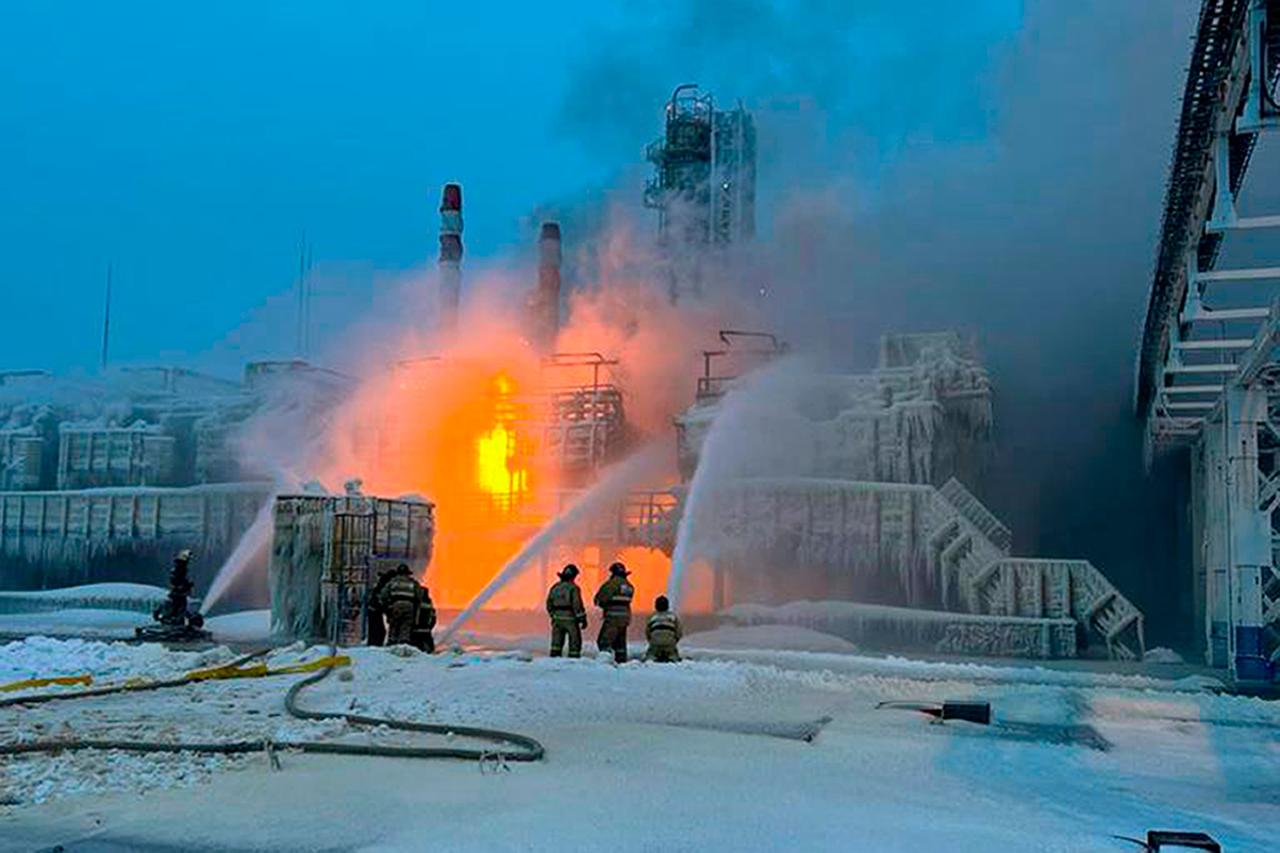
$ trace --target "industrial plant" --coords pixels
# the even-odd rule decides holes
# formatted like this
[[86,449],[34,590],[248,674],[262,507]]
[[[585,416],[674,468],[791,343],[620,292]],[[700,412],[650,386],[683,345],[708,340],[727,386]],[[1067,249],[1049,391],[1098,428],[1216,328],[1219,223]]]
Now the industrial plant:
[[[803,389],[735,419],[736,441],[783,434],[787,440],[723,465],[698,489],[700,458],[734,396],[751,396],[754,376],[789,357],[789,345],[768,329],[703,329],[704,349],[681,367],[684,402],[658,433],[643,434],[628,412],[645,400],[625,380],[639,367],[608,348],[575,350],[562,277],[563,233],[555,220],[538,224],[535,267],[520,311],[478,333],[465,313],[463,186],[450,182],[440,193],[436,350],[407,353],[377,376],[357,380],[302,361],[250,364],[240,385],[175,369],[113,371],[77,386],[39,373],[6,375],[2,548],[33,588],[107,580],[158,581],[174,548],[195,547],[208,610],[224,600],[271,605],[273,631],[281,638],[365,640],[368,597],[379,572],[407,560],[446,610],[463,610],[531,540],[591,491],[604,471],[648,442],[669,447],[666,469],[599,504],[541,546],[533,569],[502,584],[487,609],[535,615],[555,567],[573,561],[594,584],[618,558],[632,565],[642,589],[680,598],[686,610],[733,622],[799,622],[867,646],[960,654],[1052,658],[1085,655],[1140,659],[1145,645],[1142,613],[1090,561],[1013,555],[1011,532],[979,499],[993,445],[994,391],[974,338],[947,331],[884,335],[876,367],[863,374],[806,374]],[[756,122],[741,104],[726,112],[696,86],[679,86],[666,104],[664,134],[647,151],[655,170],[643,200],[657,211],[657,237],[673,313],[689,312],[717,259],[754,236]],[[290,476],[251,440],[255,425],[268,421],[304,448]]]
[[13,10],[0,25],[4,183],[0,395],[0,849],[51,851],[396,850],[1274,850],[1280,812],[1280,245],[1271,132],[1280,127],[1280,1],[872,3],[761,2],[555,5],[279,4]]

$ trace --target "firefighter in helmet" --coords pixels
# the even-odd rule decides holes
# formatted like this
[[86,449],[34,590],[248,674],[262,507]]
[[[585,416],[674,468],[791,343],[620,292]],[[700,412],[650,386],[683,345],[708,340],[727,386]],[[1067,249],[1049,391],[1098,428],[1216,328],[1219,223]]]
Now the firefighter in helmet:
[[382,601],[382,594],[386,586],[396,573],[396,569],[389,568],[380,571],[373,587],[369,590],[366,603],[367,625],[367,643],[372,646],[380,646],[386,644],[387,634]]
[[434,653],[435,649],[434,637],[432,633],[437,621],[437,614],[428,589],[425,585],[419,585],[420,594],[414,626],[411,632],[410,643],[420,650],[430,654]]
[[597,642],[599,651],[612,651],[616,663],[624,663],[627,659],[627,631],[631,614],[631,604],[635,591],[628,579],[629,572],[621,562],[615,562],[609,568],[610,576],[595,594],[594,603],[603,610],[603,619]]
[[645,633],[649,644],[645,654],[645,659],[657,662],[677,662],[681,660],[678,649],[678,643],[683,634],[683,628],[677,615],[670,610],[669,600],[663,594],[655,599],[655,611],[649,618],[646,624]]
[[566,638],[568,642],[568,657],[575,658],[581,657],[582,641],[582,631],[587,625],[586,613],[580,589],[575,582],[580,570],[576,565],[568,564],[559,573],[560,580],[550,588],[546,602],[546,609],[551,621],[551,638],[550,657],[562,656]]
[[410,644],[423,593],[407,564],[402,563],[397,568],[394,574],[387,582],[380,595],[381,608],[387,619],[387,645]]

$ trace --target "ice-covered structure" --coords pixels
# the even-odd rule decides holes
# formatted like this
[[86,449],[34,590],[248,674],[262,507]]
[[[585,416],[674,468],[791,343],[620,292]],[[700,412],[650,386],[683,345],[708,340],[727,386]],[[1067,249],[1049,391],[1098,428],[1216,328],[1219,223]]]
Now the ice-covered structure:
[[[876,369],[861,375],[786,376],[783,391],[760,404],[725,412],[726,398],[743,380],[714,375],[709,357],[696,404],[676,420],[683,471],[695,473],[719,418],[734,418],[733,434],[718,442],[748,446],[726,464],[722,457],[710,482],[683,512],[698,515],[696,553],[710,568],[713,605],[718,611],[736,603],[778,605],[806,598],[885,606],[874,621],[818,608],[804,611],[811,624],[865,643],[867,626],[915,616],[930,630],[899,630],[901,636],[927,637],[929,647],[945,651],[1069,656],[1093,639],[1117,657],[1142,655],[1142,614],[1089,562],[1077,560],[1031,560],[1011,556],[1012,534],[963,483],[980,488],[991,449],[992,395],[990,380],[971,343],[955,333],[885,336]],[[1060,638],[1064,618],[1080,626],[1079,643]],[[947,618],[958,613],[989,618]]]
[[97,376],[55,376],[42,371],[0,372],[0,567],[6,588],[41,587],[109,580],[161,583],[173,552],[184,546],[197,550],[196,580],[203,585],[241,537],[273,490],[273,474],[265,454],[255,454],[253,431],[268,422],[296,438],[300,427],[315,428],[350,390],[351,379],[299,361],[250,363],[240,383],[179,368],[119,368]]
[[363,496],[281,495],[275,500],[273,538],[268,577],[271,600],[271,628],[274,636],[306,639],[325,638],[348,644],[364,642],[366,634],[366,593],[381,571],[405,562],[421,573],[432,557],[435,529],[434,504],[416,499],[387,499]]
[[[783,430],[788,440],[772,445],[778,460],[760,459],[760,469],[777,468],[794,475],[885,482],[940,483],[953,476],[972,484],[982,483],[990,452],[992,424],[991,384],[987,372],[977,359],[973,343],[956,332],[912,335],[887,335],[882,340],[878,367],[865,374],[830,374],[811,378],[793,409],[773,412],[774,423],[760,426]],[[707,352],[695,404],[677,419],[681,471],[691,477],[707,430],[725,391],[731,387],[738,374],[716,375],[717,364],[768,355],[768,350],[735,348],[732,344],[724,350]],[[733,342],[735,333],[722,333],[723,338]]]

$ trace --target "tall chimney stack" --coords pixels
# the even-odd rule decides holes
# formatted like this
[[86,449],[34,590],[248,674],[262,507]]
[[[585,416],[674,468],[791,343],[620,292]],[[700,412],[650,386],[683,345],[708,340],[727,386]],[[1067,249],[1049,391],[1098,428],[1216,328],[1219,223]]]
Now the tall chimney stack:
[[440,248],[438,261],[439,277],[439,296],[438,305],[440,329],[451,332],[456,326],[460,300],[460,289],[461,283],[460,266],[463,254],[462,236],[463,228],[462,205],[462,190],[458,183],[448,183],[443,186],[440,209],[441,218],[439,237]]
[[540,229],[539,246],[538,284],[532,302],[532,321],[534,342],[543,352],[551,352],[554,348],[559,329],[560,315],[561,268],[562,254],[560,225],[555,222],[543,222]]

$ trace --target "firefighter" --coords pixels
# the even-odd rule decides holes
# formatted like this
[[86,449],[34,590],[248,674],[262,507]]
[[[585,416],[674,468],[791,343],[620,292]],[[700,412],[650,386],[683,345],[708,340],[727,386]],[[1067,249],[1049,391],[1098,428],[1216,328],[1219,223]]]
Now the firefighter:
[[175,555],[169,578],[169,590],[167,598],[153,613],[153,619],[163,624],[173,626],[184,626],[190,623],[193,627],[200,628],[204,621],[197,613],[189,611],[189,597],[195,586],[189,576],[189,564],[194,557],[192,549],[183,549]]
[[609,567],[610,576],[595,594],[594,603],[603,610],[603,619],[597,642],[599,651],[612,651],[616,663],[624,663],[627,659],[627,633],[631,612],[631,602],[634,595],[634,587],[627,579],[629,572],[621,562],[615,562]]
[[387,618],[388,628],[387,645],[410,644],[422,596],[422,591],[407,565],[402,563],[398,567],[381,592],[380,603]]
[[677,662],[681,660],[678,649],[678,643],[684,633],[678,615],[671,611],[668,599],[661,594],[655,601],[655,611],[647,621],[645,632],[649,645],[644,659],[659,662]]
[[411,644],[420,650],[430,654],[434,653],[435,647],[432,631],[436,624],[437,614],[428,589],[425,585],[420,585],[420,597],[415,624],[411,634]]
[[550,657],[561,657],[567,637],[568,643],[568,657],[575,658],[581,657],[582,641],[582,630],[588,625],[581,592],[575,581],[580,571],[576,565],[568,564],[559,573],[560,580],[551,587],[546,600],[546,609],[551,621],[551,638]]
[[395,569],[385,569],[379,573],[376,582],[368,594],[366,605],[367,623],[367,641],[370,646],[381,646],[386,643],[387,635],[386,626],[382,604],[382,593],[390,579],[395,575]]

